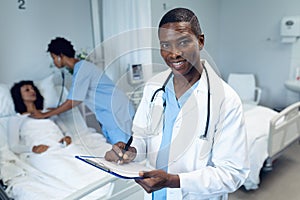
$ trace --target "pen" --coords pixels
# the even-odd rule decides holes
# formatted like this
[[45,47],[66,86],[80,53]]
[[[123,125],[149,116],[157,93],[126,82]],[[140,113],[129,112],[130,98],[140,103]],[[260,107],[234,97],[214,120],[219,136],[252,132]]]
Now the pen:
[[[130,146],[133,140],[133,136],[131,136],[126,144],[124,150],[124,154],[127,150],[128,152],[128,149]],[[118,160],[117,164],[120,164],[121,160]],[[123,159],[123,158],[124,157],[120,158]]]
[[127,151],[128,151],[128,149],[130,146],[133,140],[133,136],[131,136],[125,146],[124,150]]

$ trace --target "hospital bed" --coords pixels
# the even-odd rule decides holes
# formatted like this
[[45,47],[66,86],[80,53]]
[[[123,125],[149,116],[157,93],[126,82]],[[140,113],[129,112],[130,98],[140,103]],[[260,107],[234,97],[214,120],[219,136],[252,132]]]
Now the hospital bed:
[[[1,186],[10,198],[15,199],[65,199],[69,200],[80,199],[108,199],[112,200],[125,199],[143,199],[143,191],[141,187],[132,180],[119,179],[113,176],[86,164],[78,160],[74,157],[74,164],[77,162],[85,166],[81,167],[87,170],[85,174],[93,178],[90,180],[78,181],[78,188],[76,183],[69,184],[69,180],[73,177],[58,177],[52,174],[45,173],[41,170],[31,165],[21,156],[14,154],[9,148],[7,142],[7,123],[10,117],[14,115],[13,106],[9,91],[10,85],[0,83],[0,179],[3,184]],[[79,110],[76,108],[61,114],[55,119],[66,134],[66,132],[72,136],[72,142],[81,149],[80,153],[84,152],[91,155],[103,156],[105,152],[111,148],[110,144],[106,143],[104,137],[93,129],[88,127]],[[55,76],[52,75],[42,80],[35,82],[45,98],[46,107],[56,107],[61,91],[63,91],[63,98],[66,98],[66,89],[61,87],[61,84]],[[60,165],[56,170],[68,170],[68,168]],[[83,172],[78,172],[77,176],[81,178]]]
[[267,171],[271,171],[274,160],[281,156],[285,149],[295,142],[300,141],[300,102],[297,102],[278,112],[264,106],[244,104],[244,112],[248,141],[250,165],[250,173],[244,185],[246,190],[253,190],[258,188],[260,181],[259,177],[261,170]]
[[280,112],[277,112],[264,106],[259,105],[260,98],[262,90],[256,84],[255,74],[249,73],[230,73],[227,82],[237,93],[241,99],[243,104],[248,141],[250,164],[250,174],[244,185],[247,190],[257,189],[260,183],[259,176],[261,170],[268,171],[272,170],[273,161],[279,157],[291,144],[300,139],[300,101],[289,106]]

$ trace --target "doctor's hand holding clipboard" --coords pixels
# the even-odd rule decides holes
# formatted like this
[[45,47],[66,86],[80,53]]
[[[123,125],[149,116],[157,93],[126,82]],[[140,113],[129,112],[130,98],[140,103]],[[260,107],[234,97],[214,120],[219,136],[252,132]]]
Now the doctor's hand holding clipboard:
[[[136,182],[142,186],[145,190],[145,191],[149,193],[154,191],[159,190],[165,187],[171,187],[178,188],[180,185],[179,176],[166,173],[164,170],[152,170],[150,171],[140,171],[138,175],[142,178],[140,179],[135,179]],[[135,147],[131,147],[130,144],[132,143],[133,137],[131,136],[127,143],[119,142],[113,145],[111,150],[107,152],[106,151],[105,158],[107,161],[115,162],[119,164],[124,164],[132,162],[136,156],[137,151]]]

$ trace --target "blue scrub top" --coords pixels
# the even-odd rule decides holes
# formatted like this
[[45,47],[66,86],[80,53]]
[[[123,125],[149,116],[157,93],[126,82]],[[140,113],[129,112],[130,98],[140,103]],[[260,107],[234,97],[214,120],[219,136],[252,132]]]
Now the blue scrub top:
[[101,123],[102,131],[108,142],[114,144],[120,141],[127,142],[131,134],[132,121],[135,111],[133,105],[123,91],[117,88],[111,79],[97,66],[90,62],[82,60],[75,64],[71,88],[67,98],[70,100],[83,101],[88,108],[96,115],[97,120]]
[[176,99],[174,87],[173,82],[173,76],[168,82],[166,86],[166,90],[163,96],[165,102],[164,119],[164,124],[163,129],[162,140],[159,151],[156,166],[157,169],[162,169],[166,171],[167,171],[168,160],[169,154],[169,147],[172,137],[173,129],[175,121],[182,107],[183,106],[199,83],[199,80],[181,96],[178,100]]
[[[168,164],[169,156],[170,144],[172,137],[173,129],[175,122],[176,119],[182,107],[196,88],[199,82],[199,80],[181,96],[178,100],[176,99],[174,87],[173,82],[173,78],[171,78],[169,82],[168,82],[166,86],[166,90],[164,94],[165,105],[164,118],[164,124],[163,128],[162,141],[160,147],[160,148],[157,159],[156,166],[157,169],[163,169],[164,171],[168,171]],[[162,189],[152,193],[152,200],[165,199],[166,199],[166,188]]]

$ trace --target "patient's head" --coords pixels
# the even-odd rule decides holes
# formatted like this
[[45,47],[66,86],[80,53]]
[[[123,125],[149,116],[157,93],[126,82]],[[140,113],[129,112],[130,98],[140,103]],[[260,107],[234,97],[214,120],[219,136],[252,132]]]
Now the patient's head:
[[34,85],[33,81],[25,80],[15,83],[11,89],[11,95],[14,103],[15,111],[22,114],[28,111],[28,107],[26,107],[30,104],[34,104],[37,110],[42,110],[43,108],[44,99],[37,87]]
[[75,51],[73,46],[70,41],[69,41],[64,38],[60,37],[56,37],[55,39],[51,40],[50,44],[48,44],[48,47],[47,52],[49,52],[58,56],[64,55],[68,57],[73,58],[75,57]]

